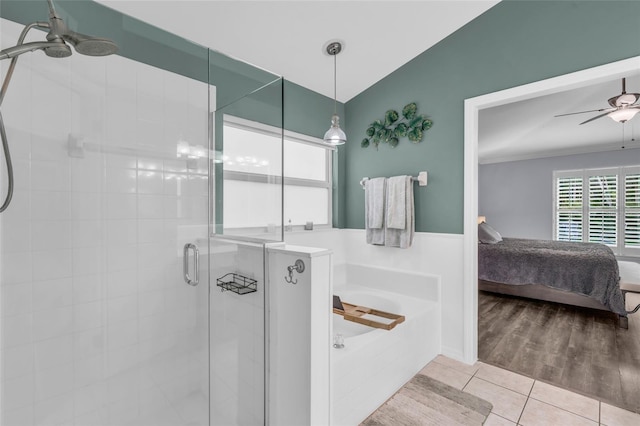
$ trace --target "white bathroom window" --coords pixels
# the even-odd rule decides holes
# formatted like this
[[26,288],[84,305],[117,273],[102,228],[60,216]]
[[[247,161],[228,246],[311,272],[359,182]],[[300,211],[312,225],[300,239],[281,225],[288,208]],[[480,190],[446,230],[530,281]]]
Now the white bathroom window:
[[[223,198],[224,228],[228,230],[254,228],[257,232],[281,225],[279,210],[283,209],[284,225],[300,229],[308,222],[313,222],[314,227],[326,227],[331,225],[332,194],[331,169],[332,149],[317,138],[287,131],[255,122],[225,115],[223,132],[224,152],[217,154],[217,161],[223,163],[224,194]],[[284,191],[280,190],[284,174]]]

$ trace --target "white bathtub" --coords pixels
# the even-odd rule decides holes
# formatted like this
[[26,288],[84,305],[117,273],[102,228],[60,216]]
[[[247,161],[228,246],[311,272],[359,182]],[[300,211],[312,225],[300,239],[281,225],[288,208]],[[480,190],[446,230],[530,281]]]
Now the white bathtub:
[[[439,281],[438,277],[360,265],[340,265],[336,270],[333,294],[340,296],[342,301],[406,316],[405,321],[391,330],[377,329],[345,320],[340,316],[334,313],[332,335],[339,333],[344,336],[344,349],[332,349],[331,368],[331,413],[332,425],[357,425],[390,397],[405,383],[440,352],[440,310],[438,300],[433,300],[433,296],[439,294]],[[359,277],[367,277],[366,285],[357,283]],[[410,283],[409,287],[398,283]]]

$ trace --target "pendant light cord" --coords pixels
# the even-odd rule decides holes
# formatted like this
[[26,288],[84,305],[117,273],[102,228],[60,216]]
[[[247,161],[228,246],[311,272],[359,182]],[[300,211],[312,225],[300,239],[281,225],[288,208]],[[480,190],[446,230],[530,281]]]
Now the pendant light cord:
[[333,54],[334,60],[334,115],[337,115],[337,64],[336,66],[337,60],[337,52]]
[[325,49],[328,55],[334,56],[334,111],[331,117],[331,126],[324,135],[323,140],[328,144],[333,146],[345,144],[346,140],[346,136],[344,132],[340,127],[337,106],[337,60],[336,55],[341,52],[342,48],[341,42],[333,41],[328,44]]

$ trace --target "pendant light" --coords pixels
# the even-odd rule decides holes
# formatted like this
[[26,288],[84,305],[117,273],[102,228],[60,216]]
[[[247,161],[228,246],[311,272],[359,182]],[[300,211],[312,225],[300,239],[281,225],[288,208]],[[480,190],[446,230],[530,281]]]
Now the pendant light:
[[331,119],[331,126],[324,136],[324,142],[331,145],[340,145],[346,143],[346,135],[339,125],[339,117],[337,114],[337,94],[336,85],[337,87],[336,79],[336,55],[342,51],[342,44],[339,42],[332,42],[327,46],[326,50],[329,55],[333,56],[334,60],[334,113]]

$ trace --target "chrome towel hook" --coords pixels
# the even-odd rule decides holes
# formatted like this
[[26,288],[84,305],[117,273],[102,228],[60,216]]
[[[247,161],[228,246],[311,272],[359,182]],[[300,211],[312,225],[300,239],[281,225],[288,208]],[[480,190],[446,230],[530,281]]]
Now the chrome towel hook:
[[300,259],[297,259],[294,265],[291,265],[287,267],[288,272],[288,276],[284,276],[286,283],[297,284],[298,280],[294,280],[293,277],[293,272],[294,270],[299,273],[301,273],[305,270],[305,266],[304,262]]

